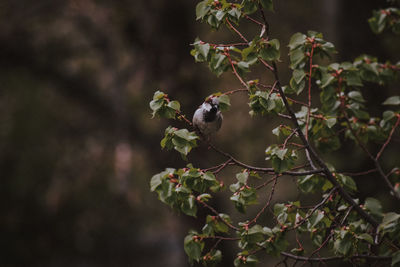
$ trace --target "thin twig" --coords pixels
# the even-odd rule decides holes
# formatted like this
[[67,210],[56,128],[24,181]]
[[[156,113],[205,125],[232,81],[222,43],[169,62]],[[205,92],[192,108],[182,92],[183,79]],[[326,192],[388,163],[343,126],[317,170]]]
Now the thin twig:
[[229,163],[230,162],[232,161],[229,159],[228,160],[222,163],[215,166],[204,169],[202,169],[203,172],[212,171],[212,170],[220,168],[220,167],[225,165]]
[[226,18],[226,21],[230,28],[234,31],[235,31],[235,33],[239,35],[239,37],[247,43],[249,43],[247,39],[232,25],[228,18]]
[[259,59],[263,65],[267,67],[270,71],[273,71],[273,67],[269,65],[266,61],[261,58],[259,58]]
[[309,218],[310,218],[315,211],[325,204],[330,197],[338,188],[336,187],[335,186],[321,202],[314,206],[310,213],[299,222],[295,224],[296,225],[292,228],[294,229],[298,228],[300,226]]
[[219,173],[222,169],[223,169],[230,163],[231,163],[232,160],[230,159],[227,161],[218,168],[218,169],[212,172],[215,174]]
[[259,25],[259,26],[263,26],[261,27],[266,26],[264,24],[254,19],[247,15],[245,15],[245,18]]
[[240,42],[236,43],[226,44],[216,44],[210,43],[209,42],[210,46],[215,47],[225,47],[240,46],[248,46],[248,43]]
[[[314,255],[320,251],[328,242],[332,237],[334,233],[333,231],[332,231],[319,247],[311,253],[311,255],[307,258],[312,259],[313,255]],[[304,261],[302,265],[300,266],[303,266],[309,261]]]
[[230,63],[233,70],[234,75],[236,76],[243,86],[244,85],[247,89],[248,87],[248,86],[237,72],[233,62],[231,58],[229,53],[225,52],[225,54],[227,57]]
[[303,106],[308,107],[308,104],[305,103],[294,99],[292,98],[287,97],[287,99],[291,101],[292,102],[299,104]]
[[[299,256],[286,252],[281,252],[281,255],[288,257],[297,261],[322,262],[321,261],[327,262],[325,261],[333,261],[344,260],[344,257],[341,256],[327,257],[311,258],[303,256]],[[392,257],[388,256],[383,256],[363,255],[354,255],[348,258],[353,259],[358,259],[377,260],[381,260],[388,261],[392,259]]]
[[345,111],[344,112],[345,116],[344,117],[345,121],[347,124],[349,129],[356,140],[358,144],[364,151],[368,156],[374,163],[377,170],[381,177],[385,182],[389,188],[393,196],[400,200],[400,194],[396,192],[395,188],[394,188],[389,179],[385,174],[378,160],[371,154],[363,143],[360,139],[358,135],[353,128]]
[[377,169],[375,168],[373,169],[371,169],[366,171],[353,173],[354,172],[338,172],[338,173],[349,176],[359,176],[366,175],[372,173],[377,172]]
[[200,238],[205,239],[217,239],[221,240],[236,241],[242,239],[240,238],[232,237],[216,236],[204,236],[203,238],[203,236]]
[[298,129],[293,129],[291,133],[285,140],[283,144],[283,149],[285,148],[288,141],[296,134],[297,130]]
[[216,210],[205,202],[198,198],[196,198],[197,201],[205,207],[209,209],[212,212],[225,224],[229,227],[234,230],[239,231],[239,228],[233,225],[227,221],[222,218]]
[[375,160],[378,160],[382,154],[384,150],[389,143],[392,137],[395,130],[398,126],[400,122],[400,115],[398,114],[397,113],[397,118],[396,122],[391,130],[391,131],[386,141],[383,145],[380,150],[377,154],[375,158]]
[[241,92],[246,91],[246,92],[250,91],[246,88],[240,88],[238,89],[237,89],[225,92],[225,93],[222,94],[225,95],[229,95],[237,92]]
[[315,45],[314,42],[314,40],[312,40],[312,45],[310,55],[309,65],[310,65],[309,69],[308,82],[308,106],[306,123],[305,128],[305,132],[306,130],[305,136],[306,140],[308,140],[309,126],[311,110],[311,88],[312,82],[311,84],[312,78],[312,71],[313,67],[312,63]]
[[254,223],[256,223],[261,214],[264,213],[265,209],[270,205],[273,195],[275,191],[276,186],[278,178],[281,175],[277,175],[273,178],[274,180],[274,184],[272,186],[268,201],[266,203],[263,207],[251,221],[247,224],[248,226]]
[[181,113],[183,112],[177,111],[176,110],[176,114],[178,114],[178,119],[182,119],[191,126],[192,126],[192,122],[188,120],[184,114]]
[[[220,150],[212,144],[208,143],[209,145],[213,150],[230,159],[237,165],[245,168],[250,170],[268,173],[275,174],[276,174],[273,168],[267,168],[255,167],[244,163],[239,161],[229,154]],[[321,173],[324,171],[321,169],[317,169],[315,170],[311,170],[303,171],[299,172],[287,171],[280,173],[283,175],[297,176],[301,176],[313,174]]]
[[270,183],[275,181],[275,177],[272,178],[268,180],[262,184],[259,185],[255,187],[256,190],[260,189],[265,186],[269,184]]

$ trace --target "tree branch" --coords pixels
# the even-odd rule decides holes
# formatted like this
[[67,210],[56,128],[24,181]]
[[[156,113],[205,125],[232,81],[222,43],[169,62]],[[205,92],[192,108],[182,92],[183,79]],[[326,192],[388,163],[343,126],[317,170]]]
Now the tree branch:
[[314,207],[309,214],[298,223],[297,222],[293,228],[293,229],[297,228],[303,224],[307,219],[311,217],[314,212],[326,203],[326,202],[330,197],[338,188],[336,187],[334,187],[322,201],[316,205]]
[[341,195],[349,204],[353,206],[356,211],[360,214],[360,216],[370,223],[376,228],[379,224],[376,220],[362,209],[360,207],[337,181],[325,163],[312,148],[301,130],[300,126],[294,113],[289,104],[284,92],[283,91],[280,82],[277,68],[275,62],[273,62],[274,73],[275,79],[277,82],[277,87],[280,93],[281,97],[293,123],[298,130],[299,136],[308,152],[310,153],[311,158],[313,158],[318,165],[322,168],[322,172],[326,175],[327,179],[336,187],[338,187],[338,190]]
[[[353,128],[346,113],[344,111],[344,117],[349,129],[359,145],[365,152],[374,163],[375,166],[378,172],[381,177],[385,182],[389,188],[394,197],[395,197],[400,200],[400,194],[396,192],[395,188],[394,188],[389,179],[384,172],[378,160],[378,154],[380,157],[380,153],[378,153],[377,157],[374,157],[368,150],[362,142]],[[385,146],[385,145],[384,145],[381,150],[382,152]],[[394,131],[395,127],[393,127],[392,132]],[[387,143],[391,140],[388,138]]]
[[389,136],[386,141],[383,145],[379,152],[377,154],[375,158],[375,160],[378,160],[386,147],[389,143],[392,137],[395,130],[398,126],[400,122],[400,115],[398,114],[397,113],[397,118],[396,122],[393,127],[389,135]]
[[[234,158],[234,157],[227,153],[222,151],[210,143],[208,143],[211,148],[215,151],[231,160],[233,162],[237,165],[253,171],[257,171],[262,172],[273,174],[277,174],[274,170],[273,168],[269,168],[255,167],[244,163]],[[323,173],[323,169],[314,169],[316,170],[298,171],[300,172],[286,171],[281,173],[282,175],[299,176],[309,175],[314,174]]]
[[239,228],[233,225],[227,221],[222,218],[216,210],[205,202],[198,198],[196,198],[197,201],[205,207],[209,209],[212,212],[225,224],[230,228],[237,231],[239,230]]
[[263,207],[251,221],[247,224],[248,226],[254,223],[256,223],[257,220],[265,210],[270,204],[274,193],[275,191],[276,186],[278,178],[281,175],[277,175],[273,178],[274,184],[272,186],[268,201],[266,203]]
[[[303,256],[299,256],[286,252],[281,252],[281,256],[282,255],[295,260],[299,261],[320,262],[344,260],[344,257],[340,256],[328,257],[312,258]],[[354,255],[348,258],[353,259],[360,259],[375,260],[379,260],[390,261],[392,257],[388,256],[383,256],[363,255]]]

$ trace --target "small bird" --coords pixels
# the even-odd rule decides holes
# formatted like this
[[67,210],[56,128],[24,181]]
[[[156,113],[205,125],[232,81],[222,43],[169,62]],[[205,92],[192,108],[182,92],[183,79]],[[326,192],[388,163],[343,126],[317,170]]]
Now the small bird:
[[194,113],[192,122],[196,130],[200,132],[200,134],[209,139],[211,134],[213,134],[220,129],[222,123],[223,117],[219,108],[219,102],[218,98],[214,97],[209,97]]

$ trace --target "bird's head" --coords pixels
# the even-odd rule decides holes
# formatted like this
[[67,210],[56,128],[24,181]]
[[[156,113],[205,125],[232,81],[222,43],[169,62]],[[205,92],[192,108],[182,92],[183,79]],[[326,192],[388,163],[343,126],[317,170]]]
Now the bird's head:
[[205,102],[206,106],[207,106],[209,111],[213,112],[217,112],[219,109],[219,102],[218,98],[214,96],[211,96],[207,98]]

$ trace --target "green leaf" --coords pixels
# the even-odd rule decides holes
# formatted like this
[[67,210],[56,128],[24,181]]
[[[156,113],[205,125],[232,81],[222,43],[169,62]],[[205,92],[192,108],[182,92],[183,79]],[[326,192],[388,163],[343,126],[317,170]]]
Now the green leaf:
[[276,151],[276,155],[277,155],[279,159],[284,160],[286,154],[288,150],[289,149],[280,149]]
[[331,128],[336,124],[337,120],[336,118],[328,118],[326,121],[326,123],[329,129],[330,128]]
[[365,120],[369,120],[370,116],[369,115],[366,111],[359,109],[355,107],[351,107],[350,109],[354,114],[354,116],[360,119]]
[[400,251],[396,252],[392,255],[391,267],[392,266],[393,267],[394,266],[398,266],[396,267],[400,266]]
[[177,111],[180,111],[180,103],[177,101],[172,101],[168,103],[168,107],[169,107]]
[[306,74],[304,70],[300,69],[295,69],[293,72],[293,77],[294,81],[298,84],[306,77]]
[[206,254],[204,258],[203,256],[203,265],[208,266],[218,266],[218,264],[221,260],[222,258],[222,254],[220,250],[217,250],[213,249],[210,253]]
[[198,262],[199,262],[204,245],[204,243],[194,239],[194,235],[193,234],[189,234],[191,235],[186,236],[184,240],[184,249],[189,258],[189,260],[192,262],[194,260]]
[[350,251],[353,245],[352,241],[349,234],[346,233],[343,239],[339,239],[335,240],[334,245],[334,250],[339,254],[347,256]]
[[245,231],[244,234],[251,235],[259,234],[262,235],[264,234],[263,227],[257,224],[255,225],[248,230],[247,233]]
[[385,28],[386,24],[386,19],[387,15],[385,13],[378,11],[374,11],[374,16],[368,20],[368,22],[372,31],[376,34],[382,33]]
[[153,100],[157,100],[162,99],[165,95],[164,93],[160,91],[157,91],[154,93]]
[[198,196],[199,201],[200,200],[206,202],[213,197],[209,194],[207,193],[205,193]]
[[247,184],[248,176],[249,178],[249,173],[246,171],[236,174],[236,177],[239,182],[243,184]]
[[369,244],[373,244],[373,240],[372,236],[366,233],[362,233],[364,234],[358,235],[357,234],[356,238],[359,239],[367,241]]
[[216,15],[216,10],[212,10],[210,16],[208,16],[207,21],[207,22],[212,28],[217,29],[218,29],[221,24],[221,21],[218,20],[215,15]]
[[169,150],[173,148],[179,152],[180,152],[182,156],[186,159],[185,157],[191,150],[193,148],[197,146],[196,139],[200,138],[195,134],[197,133],[193,132],[190,132],[186,129],[181,129],[179,130],[170,126],[165,130],[165,137],[161,140],[160,144],[162,148],[167,148],[167,150]]
[[192,195],[191,195],[182,203],[181,208],[182,212],[189,216],[191,216],[196,217],[197,209],[195,197]]
[[322,89],[328,86],[333,82],[335,81],[335,77],[333,76],[329,73],[327,72],[326,72],[322,73],[322,75],[320,88],[322,88]]
[[165,106],[164,107],[158,110],[157,114],[161,117],[169,119],[174,119],[176,115],[176,111],[173,109],[169,107]]
[[346,188],[352,191],[357,191],[357,187],[355,182],[351,177],[341,174],[336,174],[336,175],[345,187]]
[[274,248],[275,246],[276,254],[274,254],[279,256],[280,252],[285,251],[289,245],[289,243],[282,234],[281,236],[280,234],[279,238],[277,238],[273,243]]
[[293,76],[290,80],[289,84],[291,89],[298,95],[302,92],[305,87],[306,82],[305,81],[304,79],[299,82],[299,84],[297,84]]
[[279,126],[275,128],[272,130],[272,132],[273,134],[279,137],[280,135],[280,128],[282,127]]
[[288,170],[292,167],[293,167],[297,158],[297,154],[293,151],[292,150],[290,154],[288,149],[282,149],[275,145],[272,145],[267,148],[265,152],[267,156],[265,160],[270,160],[273,168],[275,172],[280,173],[281,173]]
[[273,1],[271,0],[260,0],[261,3],[264,9],[265,7],[268,10],[273,11],[274,7],[273,5]]
[[243,12],[247,14],[251,14],[257,11],[258,7],[256,1],[250,0],[245,0],[245,2],[244,0],[242,4],[243,6]]
[[164,103],[163,99],[158,99],[160,100],[152,100],[150,103],[150,108],[154,111],[156,111],[162,107]]
[[287,206],[286,208],[285,204],[281,203],[276,203],[274,206],[274,215],[277,216],[282,213],[287,211]]
[[258,261],[258,260],[255,255],[243,256],[241,255],[236,258],[235,258],[234,262],[234,266],[237,267],[255,267]]
[[160,117],[169,118],[174,119],[176,115],[176,111],[179,111],[180,105],[178,101],[173,101],[169,102],[168,98],[166,97],[167,95],[162,92],[158,91],[157,90],[154,94],[153,99],[149,104],[153,112],[152,111],[152,115],[153,119],[156,115]]
[[268,42],[267,46],[261,49],[260,53],[261,57],[265,60],[270,61],[278,60],[280,56],[280,45],[279,40],[275,39],[269,41]]
[[236,8],[232,8],[229,12],[228,10],[228,14],[234,18],[238,20],[239,18],[240,20],[241,14],[242,14],[240,10]]
[[291,249],[291,251],[294,255],[298,255],[300,256],[304,255],[304,248],[295,248]]
[[290,59],[291,65],[289,66],[293,69],[297,68],[303,61],[304,60],[306,56],[305,56],[304,52],[301,47],[294,50],[291,50],[289,54],[290,55]]
[[257,204],[257,196],[256,191],[253,187],[243,186],[243,184],[239,182],[230,186],[230,190],[235,193],[229,198],[235,203],[235,208],[240,212],[244,213],[248,205]]
[[202,19],[207,15],[211,8],[212,7],[208,6],[208,0],[203,0],[205,1],[199,2],[196,6],[196,20]]
[[220,70],[221,67],[224,67],[225,62],[227,62],[227,57],[224,55],[219,53],[215,53],[212,57],[210,62],[209,65],[210,69],[215,72],[218,72],[216,73],[218,76],[219,71],[223,71],[225,69],[222,69]]
[[380,202],[376,199],[374,198],[368,197],[365,201],[364,207],[371,212],[371,214],[381,217],[383,216],[382,210],[382,206]]
[[187,129],[182,129],[175,131],[174,134],[175,135],[183,139],[188,140],[189,140],[190,137],[189,132]]
[[352,91],[348,93],[349,98],[350,98],[358,102],[362,102],[361,103],[365,102],[365,100],[362,95],[361,92],[357,91]]
[[381,104],[386,105],[400,105],[400,96],[392,96],[388,98]]
[[250,95],[249,100],[250,98],[250,102],[249,104],[252,110],[253,114],[260,114],[262,115],[267,114],[272,111],[277,111],[281,106],[282,108],[282,102],[280,98],[274,93],[273,92],[270,96],[267,91],[256,91],[255,93]]
[[[322,51],[323,51],[327,54],[329,55],[330,53],[334,53],[336,52],[335,48],[333,44],[329,42],[325,42],[324,40],[325,44],[324,42],[321,46]],[[322,54],[321,55],[322,57]]]
[[389,121],[393,118],[395,117],[395,113],[392,111],[388,110],[388,111],[383,112],[383,120],[385,121]]
[[287,160],[282,160],[277,157],[273,157],[271,160],[271,163],[273,168],[275,172],[280,173],[281,173],[290,169],[290,168],[288,164]]
[[249,63],[244,61],[241,61],[237,63],[237,67],[247,72],[248,70],[249,72],[249,67],[250,67]]
[[400,214],[395,213],[393,212],[389,212],[384,215],[382,222],[379,226],[379,230],[385,232],[389,232],[393,230],[393,228],[398,227],[398,221],[400,217]]
[[331,63],[328,67],[329,71],[330,70],[338,71],[340,67],[340,64],[338,63]]
[[316,227],[319,222],[324,218],[324,213],[322,211],[318,210],[317,210],[310,216],[308,225],[307,227],[311,230]]
[[301,191],[302,191],[305,193],[316,192],[321,191],[326,182],[325,181],[326,179],[318,175],[314,175],[316,174],[312,175],[306,175],[308,176],[298,178],[298,185]]
[[205,59],[207,59],[208,54],[210,50],[210,45],[207,43],[203,44],[199,44],[197,47],[197,49],[199,52],[204,58]]
[[301,33],[295,33],[291,38],[288,47],[292,50],[296,48],[301,45],[305,45],[304,44],[306,40],[306,35],[305,35]]
[[162,183],[162,178],[160,174],[157,174],[153,176],[150,182],[151,192],[154,192]]
[[207,172],[203,174],[202,177],[204,179],[210,181],[216,181],[216,179],[214,174],[210,172]]
[[356,71],[351,71],[345,74],[346,82],[348,86],[363,86],[359,73]]
[[[342,62],[339,67],[340,68],[344,70],[351,70],[356,71],[357,69],[352,63],[348,62]],[[352,72],[355,73],[357,72]]]
[[226,14],[227,13],[222,10],[218,10],[215,16],[218,21],[221,21],[225,16]]

